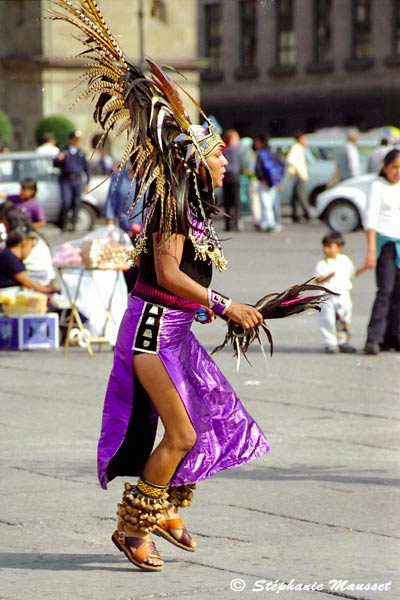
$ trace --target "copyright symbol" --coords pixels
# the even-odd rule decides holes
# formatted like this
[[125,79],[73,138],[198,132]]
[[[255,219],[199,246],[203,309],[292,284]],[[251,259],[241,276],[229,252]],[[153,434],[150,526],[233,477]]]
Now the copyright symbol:
[[230,586],[231,590],[236,592],[240,592],[244,590],[246,586],[246,584],[244,581],[244,580],[237,578],[239,579],[234,579],[230,582]]

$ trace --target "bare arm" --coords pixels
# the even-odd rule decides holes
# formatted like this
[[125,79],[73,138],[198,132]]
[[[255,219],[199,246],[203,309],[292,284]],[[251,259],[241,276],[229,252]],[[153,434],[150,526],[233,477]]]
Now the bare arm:
[[368,270],[364,265],[363,267],[359,267],[361,268],[356,269],[355,274],[356,277],[360,275],[366,271],[367,270]]
[[[199,303],[204,306],[208,306],[207,288],[196,282],[187,275],[181,271],[179,267],[181,262],[185,237],[180,234],[175,234],[170,237],[167,242],[157,241],[157,234],[153,234],[155,265],[157,280],[158,284],[173,293],[177,295]],[[232,301],[225,314],[229,318],[238,323],[246,329],[262,323],[262,315],[252,307],[247,305]]]
[[33,228],[36,228],[34,229],[45,227],[47,224],[48,223],[44,220],[40,220],[42,221],[37,221],[33,223],[32,224]]
[[372,229],[368,229],[366,232],[367,246],[367,252],[364,263],[363,267],[366,269],[373,269],[376,265],[377,260],[376,259],[376,230]]
[[332,272],[327,275],[318,277],[315,278],[316,283],[320,284],[329,281],[335,274],[335,272]]
[[46,293],[46,294],[55,292],[56,290],[53,281],[47,286],[43,286],[37,283],[37,282],[30,278],[26,271],[21,271],[20,273],[14,274],[14,278],[20,286],[39,292]]

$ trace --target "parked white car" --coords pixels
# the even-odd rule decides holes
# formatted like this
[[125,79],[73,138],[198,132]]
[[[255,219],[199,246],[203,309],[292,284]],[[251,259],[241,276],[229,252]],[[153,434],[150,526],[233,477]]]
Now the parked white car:
[[[12,152],[5,154],[0,154],[0,191],[9,194],[18,194],[20,190],[20,181],[26,177],[32,177],[36,179],[38,186],[37,198],[43,206],[47,222],[57,224],[61,206],[61,197],[58,179],[58,169],[53,166],[53,161],[51,157],[42,155],[34,151],[27,152]],[[96,220],[101,214],[108,191],[109,181],[107,176],[96,175],[91,178],[89,186],[92,191],[87,194],[83,194],[76,225],[77,231],[87,231],[92,229]]]
[[367,174],[345,180],[321,193],[317,195],[315,216],[326,222],[330,229],[343,233],[354,231],[362,227],[362,222],[366,204],[367,190],[372,181],[376,178],[376,174]]

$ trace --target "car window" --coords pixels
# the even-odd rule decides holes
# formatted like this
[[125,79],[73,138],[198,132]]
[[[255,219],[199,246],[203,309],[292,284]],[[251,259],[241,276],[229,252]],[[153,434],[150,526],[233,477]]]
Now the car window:
[[283,141],[285,140],[278,140],[273,138],[269,140],[269,147],[279,156],[283,159],[285,159],[288,153],[294,142],[293,140]]
[[286,143],[281,143],[275,144],[277,143],[270,142],[270,146],[273,151],[277,153],[280,157],[284,159],[287,155],[293,143],[293,142],[285,144]]
[[19,161],[18,166],[18,179],[20,180],[26,177],[32,177],[39,181],[51,181],[57,178],[58,170],[57,168],[53,166],[53,162],[51,158],[47,157],[38,157]]
[[309,145],[310,149],[315,157],[319,160],[335,161],[335,155],[337,150],[337,146],[315,146]]

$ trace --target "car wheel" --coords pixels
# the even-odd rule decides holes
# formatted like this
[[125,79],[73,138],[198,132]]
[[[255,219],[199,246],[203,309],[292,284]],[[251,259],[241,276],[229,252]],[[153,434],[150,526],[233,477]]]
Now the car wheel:
[[349,201],[344,199],[337,199],[329,205],[325,211],[323,218],[331,230],[343,233],[354,231],[360,227],[361,223],[360,215],[356,206]]
[[95,209],[91,206],[85,202],[82,202],[80,206],[78,211],[76,227],[76,231],[81,232],[88,231],[92,230],[95,224],[96,218],[97,217]]

